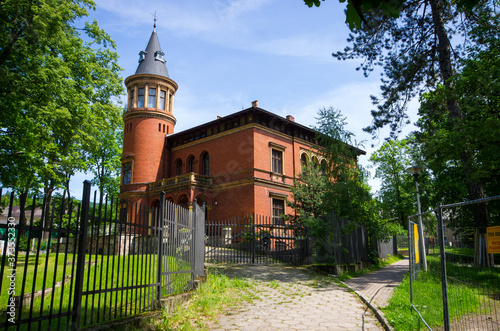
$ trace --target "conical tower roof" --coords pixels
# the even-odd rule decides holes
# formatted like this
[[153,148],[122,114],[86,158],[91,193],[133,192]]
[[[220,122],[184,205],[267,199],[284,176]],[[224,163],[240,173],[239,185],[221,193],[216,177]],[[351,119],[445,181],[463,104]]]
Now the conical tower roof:
[[139,64],[135,73],[136,74],[153,74],[158,75],[169,78],[168,71],[166,65],[166,61],[164,58],[164,54],[161,49],[158,39],[157,34],[155,28],[152,33],[149,41],[145,51],[141,51],[139,54]]

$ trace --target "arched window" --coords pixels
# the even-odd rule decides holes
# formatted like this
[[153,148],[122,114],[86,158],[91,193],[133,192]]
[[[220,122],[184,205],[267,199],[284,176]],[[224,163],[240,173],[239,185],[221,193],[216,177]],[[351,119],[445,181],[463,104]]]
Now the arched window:
[[202,159],[202,167],[201,171],[202,175],[209,176],[209,156],[208,152],[205,152],[202,156],[201,161]]
[[301,173],[303,174],[305,171],[307,165],[308,159],[307,155],[304,152],[301,156],[300,160],[301,162]]
[[318,169],[319,167],[319,162],[317,157],[315,155],[312,159],[312,162],[315,168]]
[[187,164],[187,171],[188,173],[195,172],[195,162],[194,155],[193,157],[192,155],[188,157]]
[[325,174],[325,173],[327,169],[327,162],[326,160],[322,160],[321,163],[320,168],[320,172],[321,174]]
[[176,176],[180,176],[182,173],[182,160],[178,159],[175,164],[176,168]]

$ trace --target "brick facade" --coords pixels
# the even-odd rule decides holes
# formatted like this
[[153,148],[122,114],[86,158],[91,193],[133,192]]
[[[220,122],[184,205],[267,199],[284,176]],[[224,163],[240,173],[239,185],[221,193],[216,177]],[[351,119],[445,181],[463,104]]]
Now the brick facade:
[[[309,156],[319,147],[315,138],[316,132],[295,122],[293,116],[281,117],[258,107],[257,101],[252,102],[252,107],[181,132],[174,134],[175,118],[173,112],[173,99],[178,85],[170,78],[152,74],[135,74],[124,80],[129,94],[128,111],[123,115],[125,125],[122,161],[121,198],[144,203],[151,207],[157,205],[160,191],[166,192],[166,198],[176,203],[188,206],[196,199],[198,203],[206,202],[207,208],[207,221],[213,222],[254,213],[271,217],[281,213],[294,214],[286,205],[285,200],[291,198],[290,191],[294,178],[301,172],[301,157]],[[148,88],[155,89],[155,102],[149,102]],[[159,91],[164,91],[165,101],[160,100]]]

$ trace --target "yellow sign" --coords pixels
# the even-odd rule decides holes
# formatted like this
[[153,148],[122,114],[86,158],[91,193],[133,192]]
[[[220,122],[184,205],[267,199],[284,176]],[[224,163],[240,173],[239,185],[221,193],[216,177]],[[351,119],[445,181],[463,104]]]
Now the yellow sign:
[[487,230],[487,249],[488,253],[492,254],[496,253],[500,253],[500,226],[495,226],[493,227],[488,227]]
[[417,224],[414,224],[414,228],[413,232],[414,236],[415,258],[415,263],[419,264],[419,237]]

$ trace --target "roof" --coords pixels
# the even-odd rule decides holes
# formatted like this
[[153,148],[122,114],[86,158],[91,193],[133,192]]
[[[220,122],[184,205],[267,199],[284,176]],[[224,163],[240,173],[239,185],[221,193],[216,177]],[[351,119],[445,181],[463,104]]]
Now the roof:
[[[317,131],[311,128],[305,126],[294,121],[289,120],[273,113],[258,107],[251,107],[237,112],[180,132],[166,136],[169,147],[178,146],[180,141],[183,141],[180,144],[186,143],[206,136],[206,131],[209,127],[220,127],[221,124],[229,124],[229,127],[239,126],[241,122],[238,119],[252,114],[251,122],[263,125],[269,127],[274,130],[281,132],[290,136],[299,138],[314,144],[319,145],[320,143],[317,138]],[[366,155],[365,151],[351,145],[352,149],[356,150],[359,155]],[[197,132],[205,132],[198,135]]]
[[163,59],[164,54],[161,49],[155,28],[152,33],[149,41],[145,50],[139,53],[139,64],[135,73],[136,74],[153,74],[158,75],[169,78],[168,71],[166,65],[166,60]]

